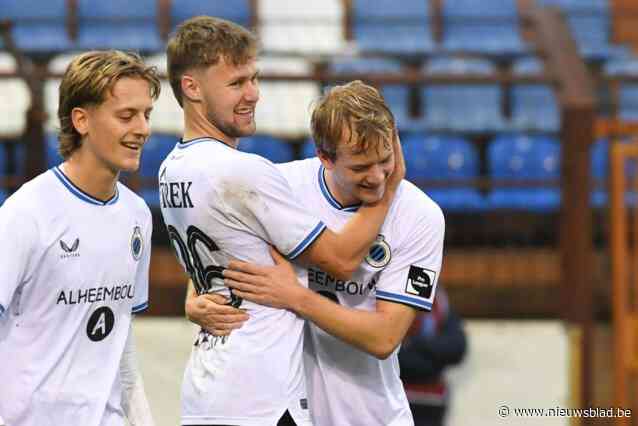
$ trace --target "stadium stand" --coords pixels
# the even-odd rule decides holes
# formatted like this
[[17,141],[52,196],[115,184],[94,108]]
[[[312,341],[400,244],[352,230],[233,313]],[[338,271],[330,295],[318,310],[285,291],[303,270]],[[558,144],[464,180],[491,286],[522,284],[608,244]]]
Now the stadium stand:
[[414,55],[432,53],[435,49],[435,43],[432,36],[430,14],[428,2],[417,0],[407,0],[402,2],[400,8],[393,0],[354,0],[352,14],[353,37],[358,49],[364,52],[372,52],[388,54],[395,54]]
[[158,5],[156,0],[137,0],[133,2],[125,0],[116,0],[101,2],[96,2],[89,0],[78,0],[77,14],[78,18],[78,34],[76,47],[80,49],[104,49],[113,48],[125,50],[135,50],[148,53],[162,50],[164,45],[161,39],[157,23],[158,19]]
[[[462,138],[446,136],[427,136],[423,134],[412,134],[402,139],[406,161],[406,178],[423,187],[425,192],[438,203],[444,211],[455,212],[473,212],[485,210],[486,205],[484,198],[473,186],[471,180],[479,178],[479,161],[478,154],[472,143]],[[432,187],[432,183],[437,183],[441,186]]]
[[291,0],[261,0],[256,3],[259,20],[258,31],[265,52],[279,52],[312,55],[325,55],[341,53],[347,47],[344,33],[343,22],[345,13],[343,1],[337,0],[310,0],[302,2]]
[[66,0],[26,0],[22,1],[0,0],[0,20],[9,20],[13,23],[12,34],[15,42],[19,49],[32,54],[53,54],[69,51],[73,46],[73,42],[70,38],[67,26],[68,10]]
[[[293,82],[279,81],[262,81],[260,85],[260,99],[256,111],[256,121],[259,133],[270,134],[277,137],[294,139],[306,137],[309,133],[310,113],[310,103],[319,96],[319,86],[316,82],[308,81]],[[306,75],[312,72],[312,63],[306,59],[291,57],[269,57],[263,56],[259,61],[260,72],[274,74],[299,75]]]
[[215,16],[235,22],[246,27],[252,27],[251,10],[250,0],[215,1],[187,0],[171,1],[170,12],[170,21],[172,29],[181,22],[194,16],[203,15]]
[[[512,90],[512,126],[519,131],[534,131],[557,132],[560,126],[560,116],[556,99],[552,88],[546,84],[514,84]],[[543,64],[538,58],[525,58],[519,60],[514,63],[513,68],[514,73],[520,76],[537,75],[543,73]]]
[[[21,134],[24,130],[26,119],[26,112],[28,108],[30,100],[30,96],[28,88],[24,81],[19,78],[13,77],[0,79],[0,118],[0,137],[15,137]],[[10,55],[6,53],[0,52],[0,73],[14,74],[16,70],[15,59]]]
[[162,162],[174,147],[178,140],[176,136],[172,134],[166,134],[154,133],[148,140],[144,147],[141,159],[139,175],[142,180],[142,187],[139,193],[151,208],[159,208],[159,195],[157,178],[159,169]]
[[444,35],[443,44],[444,50],[452,52],[463,52],[507,56],[520,55],[528,50],[520,35],[518,21],[518,11],[516,2],[509,0],[483,0],[478,8],[473,0],[446,0],[443,4]]
[[275,163],[282,163],[294,160],[293,153],[289,144],[273,137],[265,135],[256,135],[251,137],[243,138],[241,140],[238,148],[242,151],[259,155]]
[[[425,126],[431,131],[437,131],[446,130],[458,132],[476,133],[485,132],[499,132],[507,129],[508,125],[501,111],[502,99],[502,90],[500,86],[495,84],[433,84],[422,88],[423,109],[425,113]],[[468,59],[452,57],[440,57],[431,59],[424,67],[427,72],[437,75],[490,75],[494,73],[494,67],[489,61],[482,59]]]
[[[543,213],[555,211],[560,206],[560,190],[556,187],[537,187],[560,178],[560,146],[556,140],[550,138],[538,136],[514,135],[516,136],[500,136],[490,143],[488,150],[488,162],[490,178],[494,182],[511,182],[514,186],[502,187],[496,186],[488,195],[488,203],[491,209],[500,209],[539,212]],[[516,186],[515,181],[521,182],[520,186]],[[525,185],[526,181],[530,181],[531,186]]]

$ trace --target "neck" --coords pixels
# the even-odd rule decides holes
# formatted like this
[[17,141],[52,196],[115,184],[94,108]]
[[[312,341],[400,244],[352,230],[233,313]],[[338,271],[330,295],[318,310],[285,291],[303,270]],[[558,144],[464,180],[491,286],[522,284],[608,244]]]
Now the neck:
[[332,195],[341,205],[345,207],[354,205],[359,204],[359,200],[358,200],[342,191],[335,179],[335,177],[332,171],[324,167],[324,173],[326,184],[329,190]]
[[62,165],[62,170],[71,181],[76,186],[86,193],[99,200],[105,201],[111,198],[115,194],[117,181],[119,176],[119,172],[115,172],[100,164],[89,156],[78,150],[68,159]]
[[184,129],[183,140],[191,140],[199,138],[206,137],[217,139],[236,149],[239,142],[239,138],[233,138],[225,134],[208,120],[205,115],[197,105],[189,102],[185,102],[183,107],[185,124]]

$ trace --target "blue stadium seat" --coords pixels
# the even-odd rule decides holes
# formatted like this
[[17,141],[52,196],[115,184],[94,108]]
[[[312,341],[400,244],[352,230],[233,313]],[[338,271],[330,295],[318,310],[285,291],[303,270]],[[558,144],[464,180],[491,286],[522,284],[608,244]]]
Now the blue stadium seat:
[[259,135],[240,139],[238,149],[245,152],[256,154],[268,159],[274,163],[281,163],[291,161],[294,159],[290,145],[270,136],[264,135]]
[[157,21],[158,11],[156,0],[113,0],[97,2],[92,0],[78,0],[78,28],[77,47],[81,49],[110,49],[133,50],[148,53],[163,50],[164,44],[160,37]]
[[[621,81],[619,87],[618,110],[618,115],[620,119],[632,121],[638,120],[638,84],[634,82],[625,82]],[[634,57],[610,61],[605,66],[604,71],[606,75],[614,77],[638,77],[638,58]]]
[[162,134],[152,134],[143,148],[139,172],[140,177],[153,183],[151,186],[143,186],[140,191],[140,195],[150,207],[159,207],[159,203],[158,176],[160,165],[175,146],[178,141],[178,137],[174,135]]
[[[593,191],[591,195],[591,203],[594,207],[603,208],[608,207],[610,202],[608,193],[609,177],[609,141],[606,139],[599,139],[593,145],[591,149],[591,168],[592,180],[599,183],[602,187],[593,186]],[[628,183],[633,182],[638,172],[638,168],[636,162],[627,162],[625,165],[625,175]],[[625,201],[628,205],[635,206],[638,204],[638,194],[634,190],[629,190],[625,195]],[[626,143],[622,140],[620,143]]]
[[0,21],[5,19],[13,21],[12,35],[18,48],[28,53],[46,53],[54,54],[69,50],[73,45],[67,30],[67,0],[0,0]]
[[45,145],[46,165],[47,169],[57,166],[63,162],[63,158],[61,156],[58,151],[59,143],[57,135],[53,133],[47,133],[45,136]]
[[608,0],[538,0],[539,5],[546,6],[555,6],[561,8],[581,53],[586,59],[599,60],[606,60],[623,54],[627,50],[622,46],[615,46],[610,44],[611,22],[611,17]]
[[301,159],[311,158],[316,157],[316,150],[314,142],[311,137],[309,139],[304,142],[301,149]]
[[[411,134],[402,140],[407,169],[406,178],[423,188],[428,195],[439,204],[444,211],[457,212],[482,211],[486,206],[484,198],[469,182],[462,183],[479,177],[479,160],[475,147],[469,142],[461,138],[451,137],[427,136],[420,134]],[[461,186],[439,187],[428,187],[426,181],[456,182]]]
[[394,0],[353,0],[353,36],[360,50],[390,54],[406,54],[410,55],[432,53],[435,49],[435,44],[432,35],[428,2],[420,0],[403,0],[399,8]]
[[[461,132],[496,132],[506,130],[509,126],[504,117],[501,110],[502,100],[502,90],[498,84],[435,84],[422,88],[422,99],[425,106],[421,109],[425,112],[424,125],[431,131],[449,130]],[[442,58],[435,58],[425,65],[425,71],[434,74],[451,75],[489,75],[493,73],[494,69],[490,62],[480,59]]]
[[591,204],[594,206],[599,208],[607,205],[608,201],[608,192],[606,187],[608,178],[609,164],[608,150],[609,146],[607,139],[598,139],[593,145],[591,149],[591,173],[593,182],[598,181],[604,187],[600,188],[593,187],[593,191],[591,195]]
[[[512,88],[512,124],[515,129],[522,131],[540,131],[555,132],[559,130],[560,126],[560,114],[557,102],[552,87],[546,84],[515,84]],[[539,60],[535,58],[526,58],[515,62],[513,68],[514,74],[520,76],[541,74],[543,71],[543,63]]]
[[[386,102],[394,115],[398,128],[403,131],[417,130],[419,126],[419,120],[416,120],[411,117],[409,106],[410,102],[410,89],[407,85],[393,84],[391,85],[385,85],[381,87],[381,92]],[[402,67],[399,62],[391,59],[375,58],[364,58],[358,59],[349,58],[337,60],[331,64],[330,69],[333,73],[381,74],[402,73]]]
[[187,0],[171,1],[171,24],[173,28],[181,22],[194,16],[203,15],[214,16],[235,22],[247,28],[251,26],[251,17],[252,13],[251,9],[250,0],[215,1]]
[[516,2],[511,0],[482,0],[479,8],[474,0],[446,0],[443,4],[443,15],[445,32],[443,40],[444,51],[502,55],[516,55],[526,52],[527,48],[519,34],[518,13]]
[[[558,180],[560,176],[560,146],[556,140],[544,137],[512,136],[501,136],[491,142],[487,151],[489,172],[492,181],[507,181],[526,180],[531,181]],[[556,211],[560,204],[560,190],[557,186],[533,187],[528,186],[512,187],[502,187],[495,185],[493,190],[488,194],[488,203],[491,209],[503,209],[544,213]]]

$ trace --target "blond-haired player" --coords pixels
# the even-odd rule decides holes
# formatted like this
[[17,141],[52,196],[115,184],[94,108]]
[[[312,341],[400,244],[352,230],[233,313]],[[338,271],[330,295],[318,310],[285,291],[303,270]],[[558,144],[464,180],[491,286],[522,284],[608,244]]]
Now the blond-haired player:
[[[398,349],[418,310],[429,311],[432,307],[441,266],[444,235],[444,220],[441,210],[430,198],[411,183],[404,181],[399,187],[387,217],[367,256],[350,279],[343,281],[316,265],[294,268],[274,250],[275,266],[259,266],[233,261],[223,275],[236,296],[261,304],[288,310],[308,320],[304,344],[304,360],[308,390],[308,404],[315,426],[393,425],[410,426],[414,424],[408,401],[399,376]],[[301,206],[310,209],[331,228],[337,230],[358,210],[363,202],[373,202],[383,196],[388,178],[395,166],[392,147],[395,125],[393,116],[378,91],[370,86],[356,81],[345,85],[334,87],[320,99],[312,115],[312,130],[318,158],[277,165],[290,184]],[[187,305],[188,316],[223,333],[229,330],[224,324],[208,323],[196,300],[192,299]]]
[[[246,29],[224,20],[208,17],[195,17],[181,24],[169,41],[167,51],[169,76],[174,93],[184,112],[185,135],[161,165],[159,173],[162,212],[172,242],[183,266],[190,273],[198,294],[217,293],[229,294],[220,275],[231,257],[259,263],[272,262],[268,249],[271,243],[290,259],[316,264],[342,278],[349,277],[366,255],[377,234],[404,171],[401,166],[390,179],[386,194],[360,209],[339,234],[326,229],[324,224],[296,202],[289,184],[278,169],[266,159],[236,150],[240,137],[255,133],[254,111],[259,99],[258,72],[256,64],[257,40]],[[204,330],[200,334],[187,367],[182,388],[182,425],[221,425],[264,426],[280,424],[309,424],[308,410],[301,358],[303,322],[293,313],[232,298],[232,303],[247,310],[251,316],[243,328],[228,338],[217,339]]]
[[97,426],[125,425],[125,418],[133,425],[153,425],[152,419],[136,364],[131,329],[132,314],[144,310],[148,304],[148,274],[152,225],[150,211],[141,198],[118,182],[120,171],[133,171],[138,168],[142,149],[149,135],[149,117],[160,86],[155,70],[146,66],[139,56],[118,51],[94,51],[77,56],[69,65],[60,84],[58,115],[61,123],[59,150],[65,161],[26,183],[0,207],[0,344],[0,416],[10,426],[72,425]]

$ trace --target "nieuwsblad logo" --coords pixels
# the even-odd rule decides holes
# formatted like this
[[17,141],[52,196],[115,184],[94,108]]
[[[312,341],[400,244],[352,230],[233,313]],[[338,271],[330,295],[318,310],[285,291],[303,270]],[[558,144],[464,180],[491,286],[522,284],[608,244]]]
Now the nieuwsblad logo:
[[63,253],[59,256],[62,259],[73,257],[80,257],[79,248],[80,241],[79,238],[76,238],[70,247],[62,238],[59,242]]

